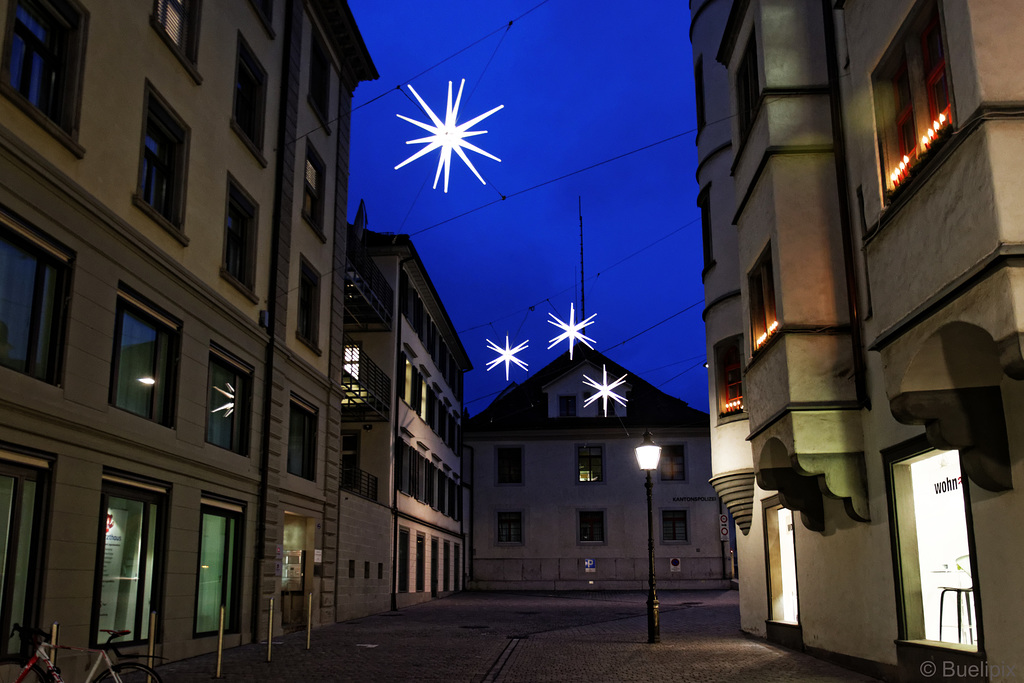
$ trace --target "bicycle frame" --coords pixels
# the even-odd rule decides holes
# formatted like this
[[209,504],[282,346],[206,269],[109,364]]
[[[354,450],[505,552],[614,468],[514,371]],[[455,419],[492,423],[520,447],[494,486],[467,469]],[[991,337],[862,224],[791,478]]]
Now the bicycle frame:
[[114,670],[110,659],[105,650],[56,645],[46,642],[41,642],[36,646],[36,650],[16,683],[20,683],[23,679],[25,673],[34,665],[38,663],[44,664],[50,677],[54,683],[65,683],[58,669],[53,663],[51,654],[55,649],[73,651],[99,655],[94,660],[85,679],[87,681],[92,681],[100,670],[100,663],[104,664],[111,674],[115,683],[121,683],[120,678]]

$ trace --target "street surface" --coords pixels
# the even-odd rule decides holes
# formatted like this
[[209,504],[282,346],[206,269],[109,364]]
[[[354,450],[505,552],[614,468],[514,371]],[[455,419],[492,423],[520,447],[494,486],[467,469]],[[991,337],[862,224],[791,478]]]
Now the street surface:
[[[462,593],[401,610],[314,629],[310,651],[305,651],[305,631],[274,638],[272,663],[266,663],[266,643],[225,650],[221,673],[225,681],[324,681],[369,682],[392,681],[500,682],[617,683],[621,681],[724,682],[828,682],[876,680],[745,635],[739,631],[738,594],[734,591],[667,591],[660,593],[661,643],[647,644],[646,592]],[[206,655],[157,667],[165,683],[210,682],[216,669],[215,655]]]

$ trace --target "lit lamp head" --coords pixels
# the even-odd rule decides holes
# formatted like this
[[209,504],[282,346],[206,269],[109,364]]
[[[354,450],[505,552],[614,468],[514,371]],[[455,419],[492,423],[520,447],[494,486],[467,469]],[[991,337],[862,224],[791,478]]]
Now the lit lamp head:
[[657,468],[661,453],[661,447],[654,443],[651,434],[649,430],[645,430],[642,443],[635,448],[636,457],[640,470],[653,470]]

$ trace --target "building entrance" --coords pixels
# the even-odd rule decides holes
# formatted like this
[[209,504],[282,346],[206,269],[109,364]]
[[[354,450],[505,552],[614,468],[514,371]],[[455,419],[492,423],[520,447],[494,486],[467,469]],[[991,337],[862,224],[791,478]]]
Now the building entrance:
[[306,576],[307,562],[307,533],[311,520],[306,517],[290,513],[284,513],[283,557],[281,577],[282,628],[287,632],[304,628],[306,622],[307,588]]

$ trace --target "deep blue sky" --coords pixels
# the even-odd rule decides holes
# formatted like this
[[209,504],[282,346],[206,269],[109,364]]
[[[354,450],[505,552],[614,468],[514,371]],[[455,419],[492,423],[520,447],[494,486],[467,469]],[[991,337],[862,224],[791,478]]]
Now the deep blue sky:
[[[643,0],[621,3],[574,0],[462,0],[348,0],[381,78],[358,86],[353,101],[348,216],[353,221],[360,199],[366,202],[370,230],[410,234],[476,369],[466,375],[465,407],[472,414],[480,413],[506,384],[503,365],[487,372],[486,364],[496,356],[487,347],[486,338],[503,346],[506,332],[513,345],[529,339],[529,347],[519,355],[536,372],[568,348],[566,342],[547,350],[549,341],[562,332],[548,322],[550,312],[567,321],[571,301],[580,311],[580,234],[578,204],[582,200],[586,314],[597,314],[587,331],[596,349],[662,390],[704,411],[708,410],[701,281],[702,251],[696,196],[692,62],[688,38],[689,10],[680,0]],[[489,132],[470,140],[502,162],[466,152],[488,184],[482,185],[458,158],[453,160],[448,194],[432,186],[438,155],[436,151],[396,171],[394,167],[421,147],[404,143],[427,134],[395,115],[426,121],[412,96],[395,89],[410,84],[443,120],[449,79],[456,93],[462,77],[466,80],[458,122],[464,122],[501,104],[504,108],[473,128]],[[509,380],[522,382],[529,374],[512,366]]]

